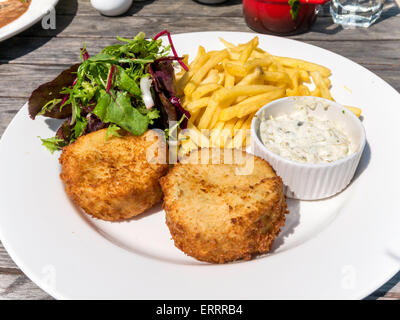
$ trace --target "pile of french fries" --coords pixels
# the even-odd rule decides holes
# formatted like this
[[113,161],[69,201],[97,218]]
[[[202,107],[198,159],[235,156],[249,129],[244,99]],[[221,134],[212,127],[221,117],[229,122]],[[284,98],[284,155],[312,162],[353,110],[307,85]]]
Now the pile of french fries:
[[[191,113],[187,130],[182,130],[178,137],[180,142],[180,153],[185,154],[200,147],[244,148],[249,141],[248,137],[252,119],[255,113],[266,104],[274,100],[288,96],[314,96],[333,100],[329,89],[331,85],[329,78],[331,74],[330,69],[314,63],[292,58],[274,56],[258,47],[260,40],[256,37],[247,43],[236,45],[220,39],[225,46],[224,50],[206,52],[205,48],[200,46],[196,57],[190,64],[187,72],[182,69],[176,76],[178,93],[181,98],[183,107]],[[361,113],[361,109],[349,107],[358,117]],[[314,83],[315,89],[311,90],[308,85]],[[189,57],[185,56],[184,63],[188,63]]]

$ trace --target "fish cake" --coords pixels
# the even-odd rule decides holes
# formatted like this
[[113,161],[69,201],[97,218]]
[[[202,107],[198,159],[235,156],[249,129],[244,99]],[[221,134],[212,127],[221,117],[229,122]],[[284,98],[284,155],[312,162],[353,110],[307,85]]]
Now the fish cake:
[[65,190],[70,198],[87,213],[97,218],[110,221],[124,220],[139,215],[162,200],[162,192],[159,182],[159,178],[166,174],[169,167],[166,160],[166,144],[163,136],[151,130],[140,136],[134,136],[128,133],[119,138],[115,137],[105,140],[107,129],[103,129],[80,137],[72,144],[64,148],[60,160],[62,167],[61,178],[65,185]]
[[[283,191],[283,184],[281,178],[277,176],[271,166],[265,160],[238,150],[202,149],[193,152],[186,158],[179,163],[164,177],[160,181],[164,196],[164,208],[166,212],[166,221],[176,246],[185,253],[201,261],[213,263],[223,263],[241,259],[248,260],[254,255],[268,252],[285,221],[287,206]],[[209,150],[209,157],[205,156],[203,152]],[[226,164],[231,159],[231,164]]]

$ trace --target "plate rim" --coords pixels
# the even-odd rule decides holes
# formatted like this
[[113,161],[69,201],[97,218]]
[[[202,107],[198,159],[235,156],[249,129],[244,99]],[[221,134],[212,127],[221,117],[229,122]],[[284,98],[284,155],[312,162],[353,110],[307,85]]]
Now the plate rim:
[[[6,25],[0,28],[0,42],[2,42],[6,40],[15,36],[31,27],[39,21],[46,15],[46,11],[44,9],[43,13],[36,16],[32,19],[32,18],[29,19],[26,24],[19,27],[13,28],[12,27],[17,24],[21,21],[21,19],[29,17],[28,12],[29,14],[29,10],[22,15],[13,21]],[[59,0],[48,0],[49,4],[42,8],[47,10],[48,10],[49,7],[54,7],[58,4]],[[35,3],[31,3],[31,5],[35,4],[37,5],[41,5],[40,1],[36,0],[32,0],[36,2]],[[5,27],[12,28],[9,32],[4,32],[4,28],[7,28]]]

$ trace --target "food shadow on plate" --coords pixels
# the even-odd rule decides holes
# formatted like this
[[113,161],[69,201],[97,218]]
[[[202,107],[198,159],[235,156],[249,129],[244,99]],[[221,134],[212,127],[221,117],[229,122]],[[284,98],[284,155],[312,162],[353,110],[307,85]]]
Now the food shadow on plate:
[[[362,154],[361,157],[360,161],[357,167],[354,175],[352,179],[348,185],[341,191],[329,197],[320,200],[328,200],[338,196],[339,195],[346,191],[362,174],[367,168],[370,162],[371,158],[371,150],[368,141],[366,141],[366,144]],[[305,201],[321,201],[319,200],[302,200]]]
[[148,209],[144,212],[136,216],[124,221],[121,222],[125,222],[136,221],[143,219],[145,219],[152,215],[160,212],[163,211],[162,205],[162,201],[151,208]]
[[57,132],[61,125],[65,120],[66,119],[61,120],[59,119],[47,118],[44,120],[49,129],[54,132]]
[[[400,269],[400,255],[398,255],[392,251],[390,250],[387,251],[388,256],[392,258],[396,261],[398,262],[399,266]],[[399,280],[400,282],[400,279]]]
[[286,216],[286,221],[279,235],[275,240],[269,254],[274,253],[283,245],[284,245],[287,238],[294,234],[296,228],[300,223],[300,200],[295,199],[287,198],[287,203],[289,212]]
[[[170,259],[160,255],[154,255],[139,248],[136,248],[125,243],[114,236],[105,231],[99,226],[93,220],[99,221],[107,223],[125,223],[131,221],[132,219],[124,221],[114,222],[109,221],[105,221],[95,218],[93,218],[84,212],[85,211],[68,198],[72,206],[76,212],[82,219],[87,225],[90,228],[98,234],[102,238],[116,246],[131,253],[137,254],[146,258],[154,260],[161,261],[173,264],[188,265],[201,265],[206,263],[194,261],[196,260],[191,261],[191,259],[176,259],[172,258]],[[161,206],[160,204],[148,210],[143,214],[153,214],[160,211]]]
[[[369,164],[371,159],[371,149],[369,144],[367,140],[359,163],[354,175],[350,183],[347,187],[348,187],[361,176],[361,174],[365,171]],[[345,190],[348,188],[344,189]]]

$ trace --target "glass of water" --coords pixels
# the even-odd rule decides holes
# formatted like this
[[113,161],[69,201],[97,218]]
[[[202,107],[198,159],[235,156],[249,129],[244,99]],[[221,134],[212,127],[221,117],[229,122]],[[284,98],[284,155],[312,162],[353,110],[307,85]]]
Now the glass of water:
[[345,28],[368,27],[374,23],[381,15],[384,3],[384,0],[331,0],[330,11],[334,22],[341,25]]

